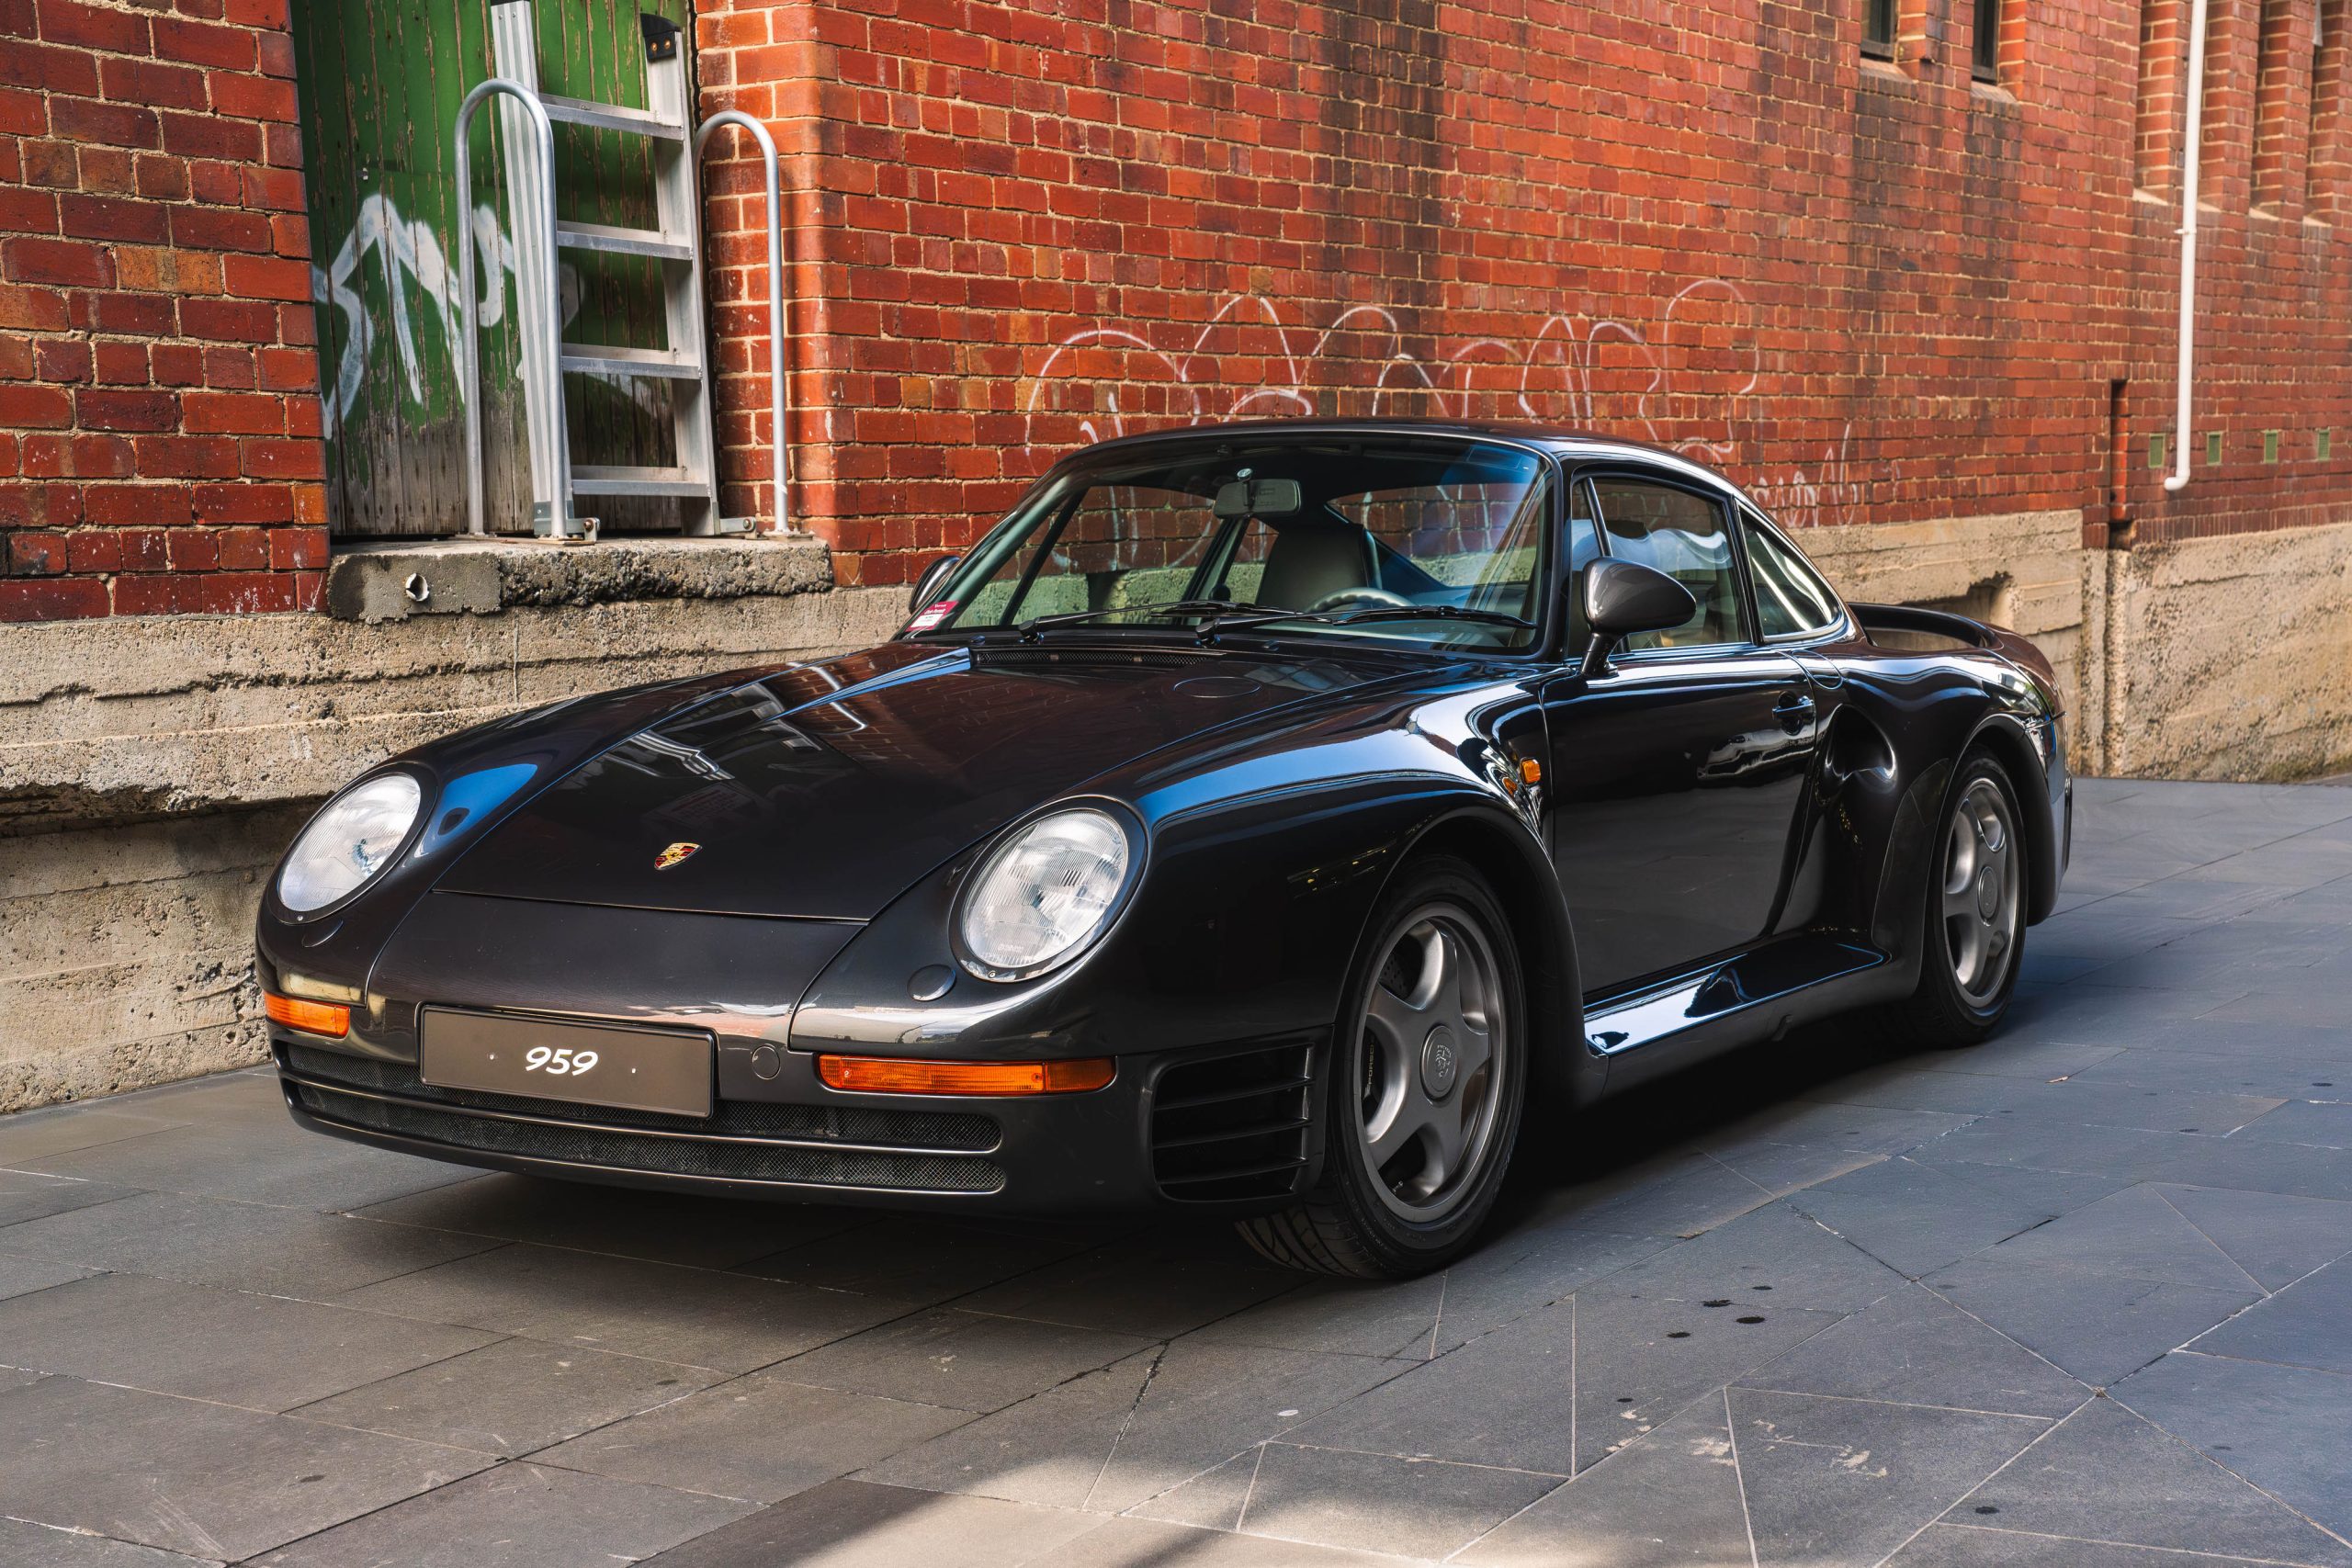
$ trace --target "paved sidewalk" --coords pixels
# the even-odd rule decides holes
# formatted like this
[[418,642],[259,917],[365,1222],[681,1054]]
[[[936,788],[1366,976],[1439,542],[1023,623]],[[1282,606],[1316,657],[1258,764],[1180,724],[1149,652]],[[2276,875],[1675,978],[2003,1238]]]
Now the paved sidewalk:
[[986,1230],[807,1209],[669,1200],[473,1173],[317,1139],[291,1128],[267,1077],[246,1073],[0,1122],[0,1564],[166,1568],[189,1561],[422,1568],[605,1564],[653,1556],[666,1568],[1303,1568],[1442,1559],[1472,1564],[2213,1568],[2250,1562],[2352,1566],[2352,791],[2088,782],[2065,912],[2034,933],[2014,1026],[1974,1052],[1895,1057],[1849,1030],[1790,1040],[1626,1103],[1540,1153],[1487,1248],[1447,1276],[1378,1290],[1306,1281],[1261,1266],[1218,1229]]

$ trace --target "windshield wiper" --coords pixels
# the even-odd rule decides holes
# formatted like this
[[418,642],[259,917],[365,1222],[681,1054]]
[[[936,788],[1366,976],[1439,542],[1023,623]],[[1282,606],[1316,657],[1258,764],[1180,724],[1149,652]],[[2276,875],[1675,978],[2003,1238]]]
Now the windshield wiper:
[[1502,612],[1447,605],[1423,606],[1378,606],[1331,617],[1333,624],[1341,626],[1385,621],[1431,618],[1504,626],[1532,630],[1538,623],[1521,616]]
[[1037,631],[1054,626],[1082,624],[1112,617],[1134,615],[1210,615],[1255,608],[1230,600],[1205,598],[1155,604],[1133,604],[1084,611],[1060,613],[1035,617],[1018,624],[1013,629],[1025,640],[1031,639]]

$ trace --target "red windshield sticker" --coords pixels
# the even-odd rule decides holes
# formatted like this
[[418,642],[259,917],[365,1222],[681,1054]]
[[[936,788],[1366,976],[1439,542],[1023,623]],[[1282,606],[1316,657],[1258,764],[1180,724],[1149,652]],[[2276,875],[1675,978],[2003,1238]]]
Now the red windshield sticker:
[[910,629],[920,632],[933,629],[953,614],[956,607],[956,602],[944,601],[933,604],[915,616],[910,624]]

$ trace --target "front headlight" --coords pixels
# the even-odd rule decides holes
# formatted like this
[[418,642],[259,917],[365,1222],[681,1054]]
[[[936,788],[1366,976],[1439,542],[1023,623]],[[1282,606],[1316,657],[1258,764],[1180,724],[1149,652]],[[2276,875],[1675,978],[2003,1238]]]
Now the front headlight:
[[1107,920],[1121,897],[1136,861],[1130,833],[1119,818],[1099,808],[1073,807],[1038,818],[1008,836],[984,860],[962,898],[958,927],[963,961],[974,974],[991,980],[1030,979],[1073,957]]
[[421,807],[421,789],[414,777],[393,772],[367,781],[331,801],[305,829],[289,853],[277,883],[278,898],[288,909],[299,914],[325,908],[349,896],[385,867],[406,840]]

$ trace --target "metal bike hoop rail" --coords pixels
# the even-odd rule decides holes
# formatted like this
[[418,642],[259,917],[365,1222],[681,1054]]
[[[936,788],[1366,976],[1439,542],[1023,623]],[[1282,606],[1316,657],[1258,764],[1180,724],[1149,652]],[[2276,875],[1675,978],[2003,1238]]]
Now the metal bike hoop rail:
[[[465,97],[456,116],[456,193],[459,220],[459,291],[465,346],[459,358],[466,433],[468,532],[476,536],[486,533],[484,512],[479,332],[480,319],[469,141],[471,118],[481,104],[495,95],[506,94],[523,105],[535,134],[545,194],[544,211],[537,217],[544,229],[548,260],[547,299],[560,300],[554,187],[554,145],[550,120],[537,96],[510,78],[494,76],[481,81]],[[560,426],[549,442],[548,433],[533,430],[530,438],[542,446],[555,479],[555,517],[567,521],[572,513],[570,452]],[[560,386],[560,333],[550,332],[547,374]],[[529,291],[518,289],[518,301]],[[517,226],[526,220],[517,212]]]
[[[784,298],[781,197],[778,157],[773,137],[760,121],[741,110],[727,109],[705,118],[695,134],[695,152],[698,162],[712,133],[723,126],[736,126],[747,131],[756,140],[763,161],[766,183],[767,265],[769,280],[772,441],[774,449],[775,527],[779,533],[791,530],[787,489],[787,399],[784,346],[786,325]],[[695,216],[698,231],[703,220],[699,203]]]

